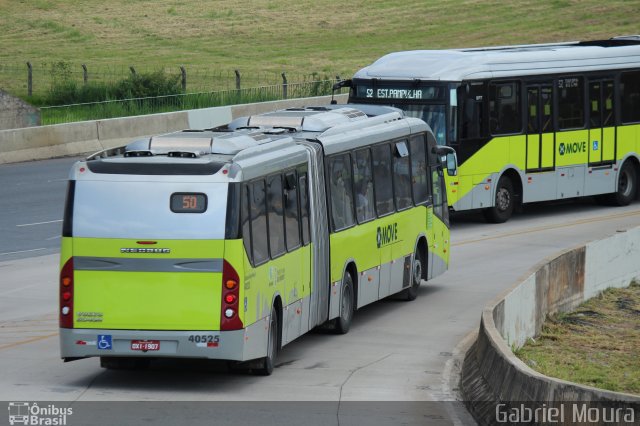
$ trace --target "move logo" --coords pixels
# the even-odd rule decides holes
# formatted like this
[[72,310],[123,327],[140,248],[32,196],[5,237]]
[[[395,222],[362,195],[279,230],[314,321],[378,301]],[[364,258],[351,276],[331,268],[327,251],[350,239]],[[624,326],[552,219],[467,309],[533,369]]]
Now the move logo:
[[392,243],[398,239],[398,223],[394,223],[383,227],[377,227],[377,247],[379,248],[386,245]]
[[584,142],[563,143],[559,143],[559,154],[562,156],[566,154],[572,154],[577,153],[586,152],[586,148],[587,144],[583,141]]

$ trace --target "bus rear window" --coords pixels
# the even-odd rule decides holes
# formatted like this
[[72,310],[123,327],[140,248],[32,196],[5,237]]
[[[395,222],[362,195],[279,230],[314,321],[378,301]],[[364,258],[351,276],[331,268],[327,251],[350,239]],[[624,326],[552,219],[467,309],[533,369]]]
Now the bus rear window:
[[229,184],[225,183],[204,183],[200,184],[167,182],[125,181],[87,181],[76,181],[72,223],[74,237],[101,238],[199,239],[225,239],[225,234]]

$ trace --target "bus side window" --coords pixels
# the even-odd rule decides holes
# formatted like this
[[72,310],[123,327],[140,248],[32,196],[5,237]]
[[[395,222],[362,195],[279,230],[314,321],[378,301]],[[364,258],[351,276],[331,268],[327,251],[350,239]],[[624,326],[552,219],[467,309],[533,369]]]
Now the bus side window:
[[275,258],[281,255],[285,252],[284,208],[283,195],[282,176],[279,174],[274,176],[270,176],[267,180],[268,228],[269,226],[269,244],[271,257]]
[[541,92],[541,111],[542,125],[541,132],[544,133],[553,132],[553,91],[551,87],[542,87]]
[[585,126],[584,100],[583,77],[572,77],[570,78],[559,78],[557,81],[558,109],[557,113],[558,117],[558,130],[581,128]]
[[389,143],[372,147],[372,154],[374,169],[374,187],[376,202],[376,208],[378,216],[384,216],[394,211],[393,196],[393,182],[391,178],[391,153]]
[[[614,96],[614,83],[611,81],[605,83],[604,90],[604,103],[602,107],[603,109],[603,127],[610,127],[615,125],[615,119]],[[640,103],[637,109],[640,114]],[[640,101],[640,97],[638,100]]]
[[269,257],[268,246],[268,236],[266,206],[266,201],[265,180],[259,180],[251,184],[251,196],[250,211],[251,223],[252,245],[252,252],[254,264],[258,265],[267,261]]
[[410,176],[410,161],[408,148],[406,140],[394,143],[393,169],[394,175],[393,179],[395,200],[396,206],[398,210],[403,210],[412,206]]
[[355,201],[356,205],[356,216],[359,223],[367,222],[375,217],[374,196],[373,174],[371,162],[371,154],[369,149],[362,149],[355,152],[355,160],[353,165],[354,169]]
[[305,246],[309,244],[310,240],[310,225],[309,210],[308,187],[308,183],[307,172],[305,171],[299,173],[299,184],[300,206],[300,220],[302,231],[302,244]]
[[340,154],[329,159],[329,188],[331,203],[331,213],[334,232],[354,225],[353,201],[351,167],[350,158],[349,154]]
[[243,242],[246,254],[249,259],[252,264],[253,260],[251,245],[251,235],[249,215],[250,198],[249,197],[249,188],[247,184],[242,184],[241,207],[241,222]]
[[490,116],[489,125],[491,134],[508,134],[519,133],[522,129],[522,121],[520,103],[520,85],[516,82],[511,82],[507,83],[493,83],[489,85],[489,118]]
[[432,183],[433,205],[433,211],[438,217],[443,218],[444,214],[444,199],[441,182],[442,177],[441,172],[437,167],[433,167],[431,175],[432,175]]
[[285,230],[287,251],[292,251],[300,246],[300,234],[299,219],[298,198],[298,194],[296,178],[296,171],[285,173],[285,190],[284,194],[285,198]]
[[485,85],[481,83],[468,83],[460,88],[463,94],[463,102],[461,116],[461,139],[475,139],[484,136],[484,117],[485,115],[483,110],[484,100]]
[[640,122],[640,71],[621,72],[620,83],[621,107],[623,123],[629,123]]
[[410,142],[411,164],[411,180],[413,191],[413,198],[416,205],[422,204],[428,201],[429,190],[428,185],[428,170],[426,160],[425,142],[424,135],[416,135],[411,137]]

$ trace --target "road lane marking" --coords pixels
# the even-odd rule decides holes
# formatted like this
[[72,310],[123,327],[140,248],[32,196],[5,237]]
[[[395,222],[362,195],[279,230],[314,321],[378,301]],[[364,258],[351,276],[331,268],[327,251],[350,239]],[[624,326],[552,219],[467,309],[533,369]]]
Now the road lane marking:
[[56,332],[51,334],[40,336],[11,343],[10,344],[0,345],[0,350],[3,350],[11,348],[17,346],[42,340],[52,337],[56,336],[60,333]]
[[15,226],[17,227],[22,227],[40,225],[44,224],[57,223],[62,222],[62,220],[52,220],[54,221],[36,222],[37,223],[21,224]]
[[36,248],[38,249],[33,249],[18,251],[10,252],[0,253],[0,256],[2,256],[14,254],[18,254],[32,252],[38,251],[47,250],[47,248]]
[[474,243],[520,235],[555,229],[564,228],[596,222],[633,216],[640,215],[640,211],[634,211],[623,213],[610,215],[573,221],[569,223],[564,223],[540,226],[532,228],[484,237],[468,240],[459,241],[459,242],[451,244],[452,247],[465,245]]

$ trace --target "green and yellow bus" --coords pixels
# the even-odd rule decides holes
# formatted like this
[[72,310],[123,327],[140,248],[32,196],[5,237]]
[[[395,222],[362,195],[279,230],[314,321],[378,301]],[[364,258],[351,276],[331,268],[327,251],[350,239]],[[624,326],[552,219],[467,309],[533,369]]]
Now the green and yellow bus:
[[524,203],[595,195],[599,201],[619,205],[628,205],[636,196],[640,169],[640,36],[627,36],[598,41],[443,50],[422,50],[391,53],[358,71],[351,80],[338,83],[338,87],[350,86],[349,103],[389,105],[402,109],[407,115],[422,118],[433,130],[438,143],[454,148],[458,155],[459,171],[457,176],[447,176],[448,201],[453,210],[481,209],[489,222],[503,222],[509,219],[515,207]]
[[324,326],[346,334],[357,309],[393,294],[411,300],[417,296],[419,284],[447,271],[449,256],[448,212],[442,167],[448,149],[437,146],[433,133],[421,119],[405,117],[396,109],[380,107],[378,116],[347,107],[320,107],[279,111],[237,119],[223,127],[205,130],[188,130],[134,141],[127,146],[102,152],[76,163],[71,170],[64,218],[60,271],[60,355],[65,361],[98,356],[104,368],[137,368],[154,358],[169,357],[222,359],[238,363],[259,374],[270,374],[279,349],[315,327]]

